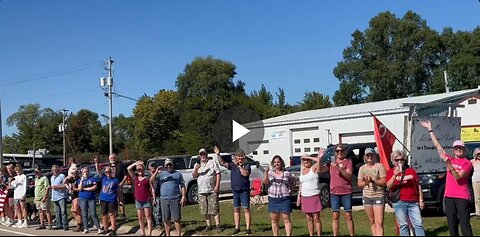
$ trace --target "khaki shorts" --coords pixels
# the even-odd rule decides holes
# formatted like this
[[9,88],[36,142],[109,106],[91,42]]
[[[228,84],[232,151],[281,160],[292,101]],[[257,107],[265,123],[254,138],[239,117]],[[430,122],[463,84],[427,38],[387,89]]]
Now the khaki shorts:
[[81,213],[80,204],[79,205],[79,200],[80,199],[76,198],[72,200],[71,211],[71,212],[76,213]]
[[37,210],[42,211],[42,210],[45,211],[49,211],[50,209],[50,202],[49,200],[45,202],[39,201],[34,201],[34,203],[36,207]]
[[219,214],[219,198],[217,193],[211,193],[209,194],[198,194],[198,200],[201,212],[201,214],[215,215]]

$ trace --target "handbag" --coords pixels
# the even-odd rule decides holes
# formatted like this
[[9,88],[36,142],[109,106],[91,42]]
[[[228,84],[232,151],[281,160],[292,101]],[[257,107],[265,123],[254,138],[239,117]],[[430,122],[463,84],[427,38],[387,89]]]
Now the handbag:
[[393,203],[395,203],[399,201],[400,199],[400,191],[401,185],[403,182],[405,176],[405,172],[402,172],[402,175],[399,186],[395,191],[389,191],[388,195],[387,196],[387,202],[390,207],[393,207]]

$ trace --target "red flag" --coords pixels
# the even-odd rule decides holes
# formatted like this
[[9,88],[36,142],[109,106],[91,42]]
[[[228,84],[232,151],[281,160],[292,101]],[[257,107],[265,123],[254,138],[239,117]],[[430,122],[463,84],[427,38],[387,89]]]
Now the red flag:
[[394,144],[396,139],[395,135],[389,130],[374,116],[373,115],[374,123],[374,134],[376,143],[380,158],[380,162],[384,165],[385,169],[387,169],[391,168],[388,161]]

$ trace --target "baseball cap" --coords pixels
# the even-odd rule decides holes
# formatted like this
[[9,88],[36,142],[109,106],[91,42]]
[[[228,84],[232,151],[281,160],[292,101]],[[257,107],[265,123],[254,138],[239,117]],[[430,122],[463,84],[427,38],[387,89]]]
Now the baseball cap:
[[371,148],[366,148],[365,151],[365,155],[370,154],[375,154],[374,150]]
[[207,150],[203,148],[199,150],[198,153],[200,155],[202,153],[208,154]]
[[462,146],[460,147],[465,147],[464,142],[460,140],[456,140],[453,144],[453,147]]
[[169,158],[168,157],[165,161],[165,166],[169,164],[173,165],[173,161]]

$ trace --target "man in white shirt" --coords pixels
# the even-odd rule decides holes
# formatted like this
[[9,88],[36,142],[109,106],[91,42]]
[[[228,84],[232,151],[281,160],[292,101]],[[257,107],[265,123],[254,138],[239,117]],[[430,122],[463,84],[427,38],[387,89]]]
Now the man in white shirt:
[[[207,150],[205,149],[200,149],[199,152],[200,163],[196,164],[194,169],[192,173],[192,177],[197,178],[198,190],[198,200],[200,208],[201,213],[205,216],[206,223],[207,225],[203,232],[207,232],[213,229],[211,225],[211,217],[214,217],[216,226],[215,230],[218,234],[223,231],[223,229],[220,224],[219,197],[218,195],[219,193],[221,177],[220,170],[218,164],[212,160],[209,160]],[[217,152],[217,149],[214,150]]]
[[[17,217],[17,224],[12,227],[19,228],[28,228],[27,218],[26,203],[27,176],[23,173],[23,168],[21,164],[17,164],[15,168],[15,173],[16,171],[17,176],[15,176],[11,183],[14,189],[14,204]],[[23,224],[22,222],[23,219]]]

